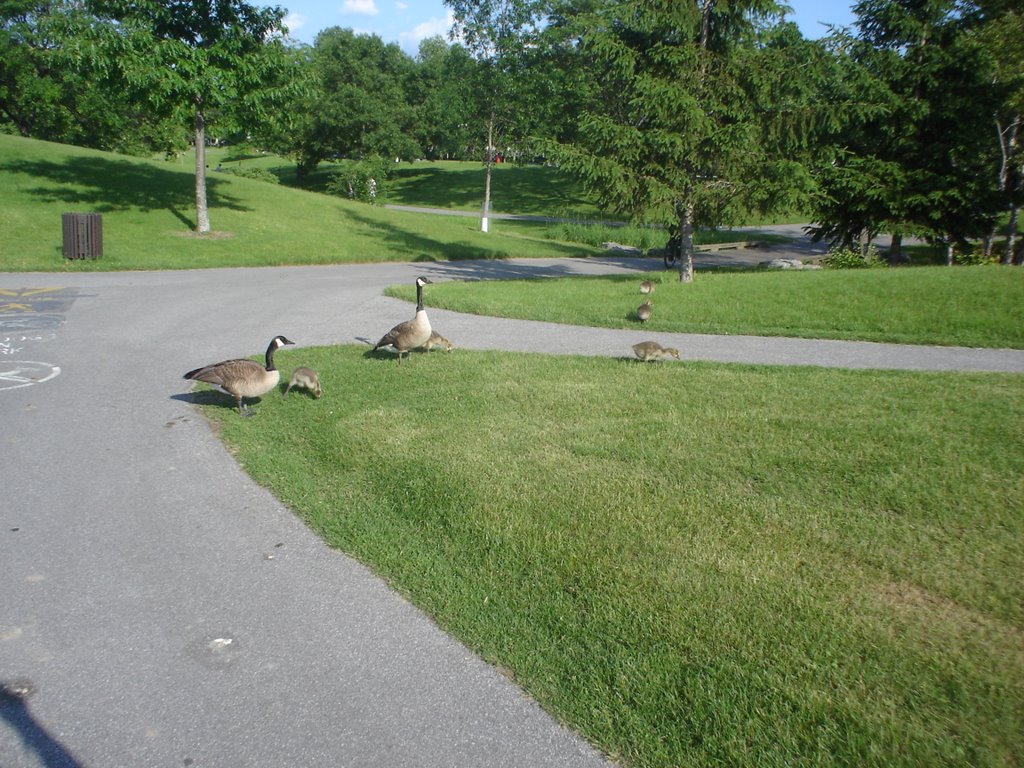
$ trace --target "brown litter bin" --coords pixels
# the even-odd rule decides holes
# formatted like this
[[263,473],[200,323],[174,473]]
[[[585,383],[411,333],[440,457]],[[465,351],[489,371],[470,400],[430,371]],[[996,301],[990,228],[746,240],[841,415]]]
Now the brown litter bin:
[[63,256],[70,259],[95,258],[102,256],[103,247],[102,228],[102,218],[100,214],[94,213],[62,213]]

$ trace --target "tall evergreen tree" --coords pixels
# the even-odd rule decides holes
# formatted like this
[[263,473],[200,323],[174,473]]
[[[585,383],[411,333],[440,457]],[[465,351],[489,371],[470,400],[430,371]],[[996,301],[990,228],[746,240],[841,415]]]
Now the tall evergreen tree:
[[776,26],[783,9],[769,0],[723,3],[714,0],[606,2],[599,0],[584,4],[570,3],[560,9],[557,21],[566,36],[575,42],[602,91],[581,117],[578,136],[570,143],[549,144],[548,150],[567,169],[581,177],[605,205],[638,219],[668,224],[681,240],[680,280],[693,279],[693,234],[696,227],[726,224],[754,210],[789,208],[812,189],[803,159],[809,135],[821,121],[839,117],[819,103],[815,88],[821,50],[803,40],[793,25]]
[[884,228],[892,231],[896,245],[905,232],[945,245],[949,264],[958,245],[990,232],[998,204],[994,184],[995,143],[992,139],[992,119],[1001,101],[992,84],[992,68],[979,41],[967,33],[977,24],[977,4],[958,0],[863,0],[855,6],[858,37],[847,42],[854,57],[887,93],[885,111],[854,127],[842,137],[843,149],[824,182],[830,204],[819,232],[849,241],[861,230],[867,239]]

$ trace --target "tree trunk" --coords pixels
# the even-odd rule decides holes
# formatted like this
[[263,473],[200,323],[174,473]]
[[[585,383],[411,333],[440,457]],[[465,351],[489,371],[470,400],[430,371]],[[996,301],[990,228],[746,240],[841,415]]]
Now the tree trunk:
[[1007,229],[1006,243],[1002,263],[1005,264],[1011,264],[1016,263],[1014,259],[1019,211],[1019,206],[1015,203],[1011,205],[1009,223]]
[[485,192],[481,227],[481,231],[485,233],[489,232],[489,219],[491,188],[491,178],[495,152],[493,144],[493,135],[494,117],[492,112],[488,126],[488,137],[485,158]]
[[893,232],[891,236],[891,242],[888,255],[888,260],[891,266],[903,262],[902,251],[902,232]]
[[953,240],[949,239],[946,243],[946,266],[954,266],[954,252],[955,248]]
[[[997,118],[996,123],[1002,158],[999,175],[998,191],[1006,193],[1010,191],[1010,172],[1019,151],[1019,140],[1018,136],[1021,123],[1021,114],[1016,114],[1005,130]],[[1014,259],[1014,242],[1016,235],[1018,212],[1019,208],[1010,193],[1010,220],[1007,232],[1007,240],[1002,259],[1002,264],[1012,264]],[[1024,165],[1017,175],[1016,185],[1019,189],[1021,175],[1024,176]]]
[[201,110],[197,110],[195,120],[195,150],[196,162],[195,185],[196,221],[196,234],[203,234],[210,231],[210,226],[207,199],[206,180],[205,141],[205,121]]
[[693,255],[694,251],[693,236],[694,229],[693,225],[694,211],[694,204],[691,198],[682,204],[677,204],[677,212],[679,216],[679,233],[681,242],[679,264],[679,282],[690,283],[694,280],[693,263]]

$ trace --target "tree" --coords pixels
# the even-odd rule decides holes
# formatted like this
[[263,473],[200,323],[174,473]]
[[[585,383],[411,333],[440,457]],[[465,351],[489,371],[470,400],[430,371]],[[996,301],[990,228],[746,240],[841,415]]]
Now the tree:
[[992,86],[998,90],[1002,103],[994,115],[994,130],[999,149],[996,187],[1004,209],[1009,212],[1005,245],[1001,261],[1005,264],[1024,262],[1024,258],[1016,255],[1016,245],[1019,210],[1024,194],[1024,150],[1021,137],[1022,123],[1024,119],[1024,14],[1010,2],[1003,0],[992,0],[980,3],[979,12],[980,22],[976,34],[991,65]]
[[839,137],[842,145],[834,166],[822,179],[831,205],[819,230],[848,240],[860,229],[867,238],[884,228],[893,232],[896,244],[904,233],[920,236],[946,247],[947,263],[952,264],[957,246],[991,231],[997,206],[992,169],[995,156],[991,125],[1000,100],[991,85],[992,69],[979,42],[967,33],[976,23],[974,3],[951,0],[863,0],[856,6],[858,38],[844,40],[853,57],[887,94],[880,99],[886,106]]
[[126,93],[161,113],[192,126],[196,157],[195,188],[197,234],[210,232],[206,187],[205,152],[208,128],[216,124],[226,131],[258,121],[286,93],[284,45],[281,37],[284,12],[280,7],[257,8],[239,0],[93,0],[92,9],[103,23],[96,24],[91,44],[83,44],[73,52],[79,61],[124,86]]
[[546,10],[544,0],[445,0],[445,4],[452,8],[455,24],[452,34],[462,39],[482,69],[479,83],[480,111],[486,118],[486,141],[484,149],[485,184],[481,229],[488,232],[492,170],[502,148],[513,141],[513,126],[519,113],[515,98],[517,85],[526,71],[525,58],[540,27],[540,20]]
[[693,2],[597,2],[564,8],[558,23],[567,39],[573,40],[602,89],[597,100],[583,113],[578,136],[570,143],[549,144],[548,149],[563,167],[581,177],[605,205],[639,220],[668,224],[681,238],[680,281],[693,280],[693,234],[696,227],[721,225],[753,211],[789,208],[812,189],[804,160],[813,130],[819,123],[842,117],[818,100],[814,77],[822,51],[803,40],[793,25],[771,26],[781,15],[781,7],[765,0],[720,4],[712,0]]
[[413,87],[412,99],[416,107],[416,134],[427,159],[468,159],[480,144],[481,129],[480,125],[479,92],[480,67],[466,48],[458,44],[449,44],[440,36],[423,40],[420,45]]
[[297,110],[303,115],[293,149],[297,157],[300,176],[309,173],[322,161],[329,158],[362,159],[376,155],[411,160],[422,153],[414,137],[416,113],[408,98],[415,67],[414,61],[395,44],[385,44],[379,36],[357,34],[351,30],[334,27],[319,33],[310,55],[312,71],[312,90],[300,100]]
[[81,3],[70,0],[10,0],[0,4],[0,119],[24,136],[121,152],[140,154],[182,144],[181,132],[168,122],[151,116],[137,104],[123,98],[123,92],[88,70],[75,66],[65,53],[75,49],[88,35],[96,19]]

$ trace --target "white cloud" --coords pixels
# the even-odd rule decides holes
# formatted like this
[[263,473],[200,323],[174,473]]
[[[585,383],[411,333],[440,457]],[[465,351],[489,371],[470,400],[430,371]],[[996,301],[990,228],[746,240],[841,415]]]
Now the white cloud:
[[296,13],[289,13],[283,20],[283,24],[290,34],[293,34],[303,27],[309,19],[304,15]]
[[343,14],[376,16],[379,12],[377,8],[374,0],[345,0],[341,10]]
[[427,38],[439,35],[447,39],[448,33],[454,21],[453,12],[449,10],[444,19],[433,18],[416,26],[411,31],[399,33],[399,41],[402,48],[407,51],[416,52],[421,41]]
[[402,11],[407,10],[409,6],[408,5],[408,4],[404,2],[399,1],[395,3],[397,10]]

